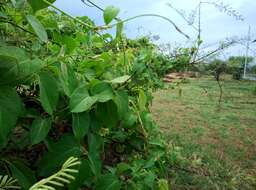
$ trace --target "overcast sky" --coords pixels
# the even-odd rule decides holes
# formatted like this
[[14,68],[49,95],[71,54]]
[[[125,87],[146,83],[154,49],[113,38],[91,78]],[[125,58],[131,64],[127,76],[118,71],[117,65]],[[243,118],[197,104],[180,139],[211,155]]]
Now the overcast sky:
[[[240,21],[225,13],[220,11],[212,5],[203,4],[202,9],[202,38],[204,42],[204,46],[211,45],[211,50],[217,47],[219,42],[234,36],[243,37],[247,36],[249,25],[251,26],[251,36],[256,38],[256,0],[224,0],[223,2],[231,7],[238,12],[244,17],[244,21]],[[109,5],[113,5],[121,9],[119,17],[123,19],[140,14],[150,13],[159,14],[167,17],[174,21],[179,27],[183,31],[189,35],[192,39],[196,39],[196,31],[183,20],[180,15],[166,4],[170,3],[179,10],[182,9],[188,14],[198,5],[199,0],[91,0],[103,8]],[[127,36],[133,38],[143,35],[151,34],[160,36],[160,40],[156,43],[170,43],[187,44],[188,42],[181,34],[177,33],[173,27],[167,21],[152,17],[145,17],[130,22],[125,25],[125,31]],[[97,25],[103,25],[103,17],[101,12],[95,8],[88,7],[82,4],[81,0],[57,0],[56,5],[63,10],[75,16],[88,16],[95,21]],[[241,46],[237,46],[226,51],[224,55],[228,56],[233,54],[240,55],[245,55],[245,47]],[[256,55],[256,45],[251,44],[250,49],[250,55]]]

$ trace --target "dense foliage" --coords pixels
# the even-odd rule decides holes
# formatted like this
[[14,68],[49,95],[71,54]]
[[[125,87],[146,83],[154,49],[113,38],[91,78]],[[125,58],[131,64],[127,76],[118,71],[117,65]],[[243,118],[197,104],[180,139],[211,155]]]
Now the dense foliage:
[[[161,77],[171,68],[167,64],[165,55],[159,53],[156,48],[148,39],[130,40],[124,37],[122,30],[124,24],[120,21],[116,26],[116,36],[114,37],[107,33],[101,33],[101,30],[108,27],[97,27],[87,16],[74,18],[59,10],[46,8],[54,1],[36,0],[1,0],[0,7],[0,105],[0,172],[2,189],[7,189],[19,187],[23,189],[47,189],[67,184],[68,189],[106,189],[110,190],[125,189],[168,189],[168,165],[173,164],[177,161],[176,151],[169,152],[173,149],[165,144],[160,132],[152,120],[149,109],[152,91],[162,86]],[[115,18],[119,10],[112,6],[106,8],[104,12],[104,20],[107,25]],[[41,178],[47,178],[36,184]]]

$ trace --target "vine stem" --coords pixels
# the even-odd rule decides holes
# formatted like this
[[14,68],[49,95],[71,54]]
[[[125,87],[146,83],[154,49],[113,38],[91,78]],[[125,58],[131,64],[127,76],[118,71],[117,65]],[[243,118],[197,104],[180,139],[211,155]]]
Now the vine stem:
[[233,41],[220,47],[210,52],[205,55],[204,55],[196,60],[189,63],[192,64],[194,64],[201,63],[199,62],[210,56],[211,55],[212,55],[220,51],[230,47],[232,45],[238,42]]
[[[84,26],[89,28],[93,30],[97,29],[98,28],[93,26],[89,24],[88,24],[77,18],[72,16],[71,15],[67,13],[55,6],[47,0],[41,0],[44,2],[48,5],[54,9],[58,11],[64,15],[70,18],[71,19],[72,19],[77,22]],[[96,32],[100,37],[101,35],[100,33],[96,31]],[[106,42],[104,38],[103,40],[105,42]]]
[[146,131],[142,120],[139,112],[137,109],[137,107],[133,101],[132,100],[128,101],[131,103],[133,107],[135,112],[136,112],[140,125],[141,126],[142,132],[145,138],[148,138],[148,135]]
[[84,22],[79,19],[74,17],[67,13],[55,6],[53,4],[46,0],[43,0],[43,2],[44,2],[48,5],[54,9],[58,11],[64,15],[74,20],[83,25],[92,29],[96,28],[95,27]]
[[121,23],[129,22],[130,21],[138,18],[145,17],[157,17],[165,20],[172,24],[176,30],[188,39],[190,39],[190,37],[181,30],[172,20],[164,16],[156,14],[142,14],[140,15],[139,15],[119,21],[111,25],[98,26],[97,28],[100,29],[108,29],[113,27]]

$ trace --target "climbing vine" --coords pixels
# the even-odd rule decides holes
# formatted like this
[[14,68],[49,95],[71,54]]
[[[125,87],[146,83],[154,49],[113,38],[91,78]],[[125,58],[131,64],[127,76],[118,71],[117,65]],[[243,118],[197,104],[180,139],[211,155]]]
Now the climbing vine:
[[[1,0],[0,5],[0,114],[0,175],[5,176],[2,185],[16,183],[22,189],[53,189],[57,186],[64,186],[70,190],[85,189],[107,189],[111,190],[124,189],[168,189],[168,163],[174,163],[172,149],[167,146],[158,128],[152,120],[149,108],[154,90],[163,86],[161,78],[170,68],[166,56],[158,51],[155,45],[146,38],[132,40],[125,37],[123,30],[124,23],[136,17],[112,24],[114,19],[120,11],[111,5],[105,9],[103,15],[106,26],[96,26],[92,20],[86,16],[78,17],[73,17],[53,5],[54,0]],[[112,35],[103,31],[111,27],[116,27],[116,35]],[[178,27],[172,23],[179,32]]]

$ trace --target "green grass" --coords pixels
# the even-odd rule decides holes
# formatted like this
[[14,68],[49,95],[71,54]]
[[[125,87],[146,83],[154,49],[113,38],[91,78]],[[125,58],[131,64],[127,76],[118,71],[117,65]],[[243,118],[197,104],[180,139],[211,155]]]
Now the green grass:
[[221,104],[218,103],[219,97],[219,88],[217,83],[210,77],[195,79],[190,79],[189,83],[177,85],[173,84],[166,90],[162,90],[155,93],[152,108],[153,115],[155,120],[162,129],[170,143],[181,148],[182,155],[187,158],[193,163],[193,160],[200,159],[200,164],[197,165],[197,170],[204,170],[211,174],[208,175],[193,175],[188,172],[181,175],[174,184],[175,189],[256,189],[256,96],[253,91],[256,85],[256,82],[244,81],[235,81],[227,77],[221,82],[223,86],[223,96]]

